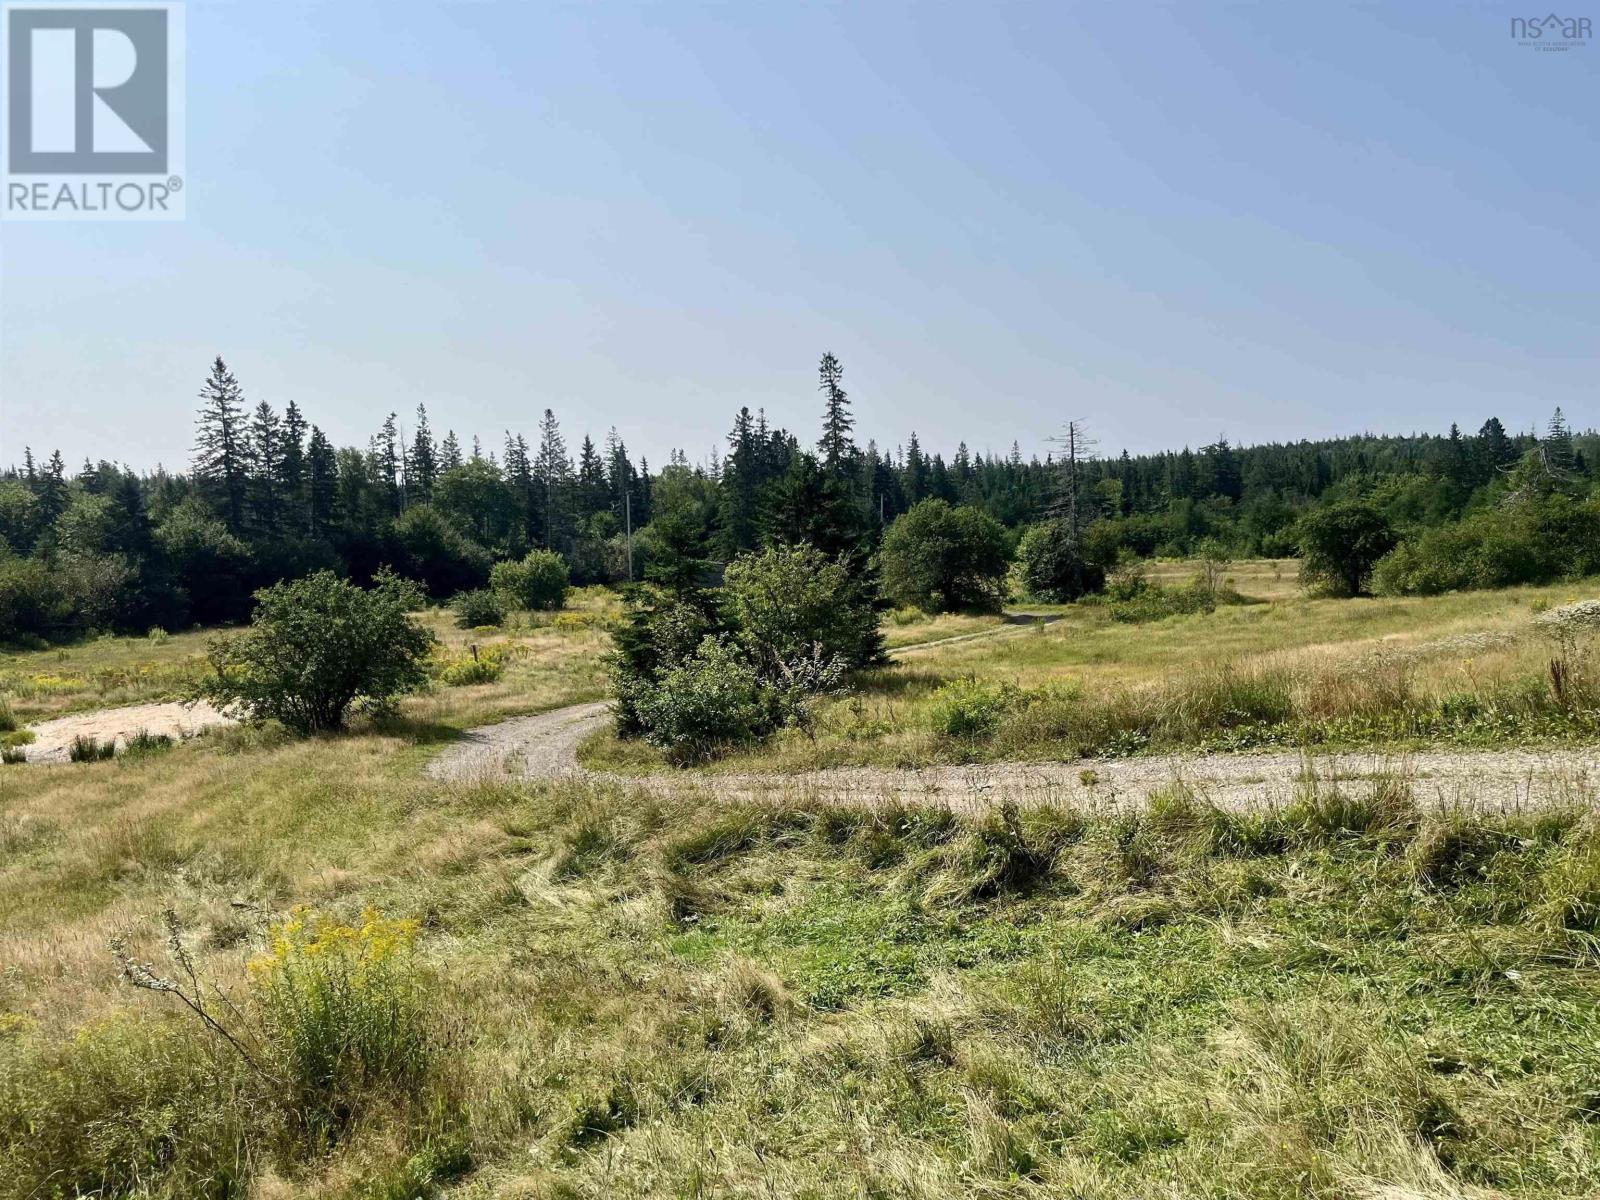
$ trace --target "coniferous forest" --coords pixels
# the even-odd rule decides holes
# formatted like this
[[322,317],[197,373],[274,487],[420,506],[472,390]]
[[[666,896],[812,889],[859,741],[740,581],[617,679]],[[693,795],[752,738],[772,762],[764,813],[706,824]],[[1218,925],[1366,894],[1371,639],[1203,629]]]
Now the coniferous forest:
[[494,563],[544,547],[562,555],[576,584],[696,578],[744,552],[776,544],[811,544],[866,571],[885,529],[914,505],[930,499],[981,510],[1005,527],[1012,548],[1030,526],[1056,523],[1079,559],[1104,569],[1125,556],[1187,556],[1203,546],[1235,557],[1300,555],[1320,515],[1336,541],[1355,512],[1381,552],[1370,577],[1377,591],[1428,592],[1529,582],[1600,570],[1600,504],[1592,477],[1600,436],[1574,433],[1558,408],[1542,430],[1513,432],[1494,415],[1464,415],[1448,432],[1237,446],[1227,440],[1146,455],[1086,453],[1083,423],[1065,423],[1045,457],[925,448],[913,430],[895,447],[859,442],[841,363],[830,353],[820,361],[819,429],[792,432],[743,407],[733,415],[724,451],[698,463],[676,451],[664,465],[633,458],[617,429],[571,444],[548,408],[531,434],[506,431],[494,441],[434,428],[422,405],[408,423],[389,413],[365,446],[336,447],[298,404],[251,403],[245,384],[218,357],[199,390],[192,459],[187,472],[145,471],[101,459],[70,470],[60,454],[24,449],[22,461],[0,472],[0,642],[233,621],[248,617],[253,589],[329,567],[365,583],[386,566],[440,598],[484,584]]

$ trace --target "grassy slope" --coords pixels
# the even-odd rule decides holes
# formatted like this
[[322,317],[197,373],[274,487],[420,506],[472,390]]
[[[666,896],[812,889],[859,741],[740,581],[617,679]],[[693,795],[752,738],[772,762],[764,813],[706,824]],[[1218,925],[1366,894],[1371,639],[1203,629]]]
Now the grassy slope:
[[[1316,799],[1264,821],[1232,821],[1171,798],[1145,820],[1031,814],[964,827],[938,811],[716,810],[690,796],[664,803],[608,788],[442,787],[417,776],[426,748],[371,734],[298,746],[189,746],[157,759],[32,772],[4,798],[0,1011],[0,1130],[33,1129],[0,1152],[0,1195],[27,1195],[46,1170],[91,1161],[100,1146],[142,1155],[153,1194],[195,1195],[222,1170],[272,1174],[268,1195],[426,1195],[419,1160],[464,1195],[839,1195],[1346,1196],[1404,1187],[1417,1195],[1581,1196],[1600,1186],[1600,1073],[1592,1048],[1600,1034],[1600,844],[1587,816],[1490,826],[1420,824],[1395,789]],[[281,1160],[257,1146],[246,1169],[213,1136],[238,1094],[213,1079],[227,1065],[169,1005],[115,985],[104,938],[131,928],[139,957],[161,960],[158,910],[171,904],[189,926],[203,969],[238,995],[260,925],[246,903],[280,912],[299,901],[351,916],[368,904],[421,919],[431,1018],[449,1053],[427,1117],[374,1108],[330,1156]],[[148,1085],[154,1075],[189,1099],[174,1106]],[[61,1121],[100,1131],[87,1141],[60,1131]]]
[[[1091,1196],[1589,1195],[1600,1189],[1600,840],[1591,814],[1475,826],[1418,817],[1391,783],[1258,820],[1232,821],[1170,798],[1145,819],[1024,814],[1021,827],[959,825],[939,811],[725,810],[694,796],[642,800],[622,788],[447,786],[420,773],[438,738],[478,719],[594,695],[598,633],[554,627],[504,681],[420,698],[395,726],[300,744],[243,732],[205,739],[150,758],[0,773],[0,1197],[46,1194],[45,1176],[160,1196],[201,1196],[248,1177],[261,1197],[462,1195]],[[137,957],[162,963],[160,910],[176,909],[203,970],[244,1003],[246,971],[267,918],[302,903],[352,919],[368,904],[423,922],[416,969],[426,977],[440,1065],[411,1104],[373,1101],[331,1153],[309,1153],[267,1138],[271,1106],[171,1003],[118,984],[106,939],[129,931]],[[1380,604],[1300,609],[1274,648],[1398,632],[1411,639],[1527,617],[1529,594],[1449,598],[1417,611]],[[1086,615],[1078,635],[1120,644],[1130,672],[1181,661],[1182,636],[1095,626]],[[1009,644],[976,642],[926,653],[1010,657]],[[1060,664],[1103,652],[1064,637]]]

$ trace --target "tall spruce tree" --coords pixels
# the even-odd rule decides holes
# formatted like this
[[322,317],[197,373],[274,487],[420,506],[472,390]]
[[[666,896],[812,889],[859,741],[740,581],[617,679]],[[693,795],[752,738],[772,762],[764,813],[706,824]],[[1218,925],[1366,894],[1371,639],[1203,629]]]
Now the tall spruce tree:
[[534,463],[534,475],[542,509],[544,546],[551,549],[570,550],[570,488],[572,467],[558,423],[552,410],[546,409],[540,423],[540,443]]
[[851,433],[855,421],[850,413],[848,398],[842,386],[843,366],[832,353],[824,353],[819,366],[819,388],[825,395],[823,431],[819,444],[823,467],[832,475],[839,476],[845,471],[854,450]]
[[295,534],[304,534],[309,531],[306,510],[306,454],[305,441],[307,428],[305,417],[292,399],[286,406],[282,424],[279,475],[279,491],[288,529]]
[[453,430],[448,430],[446,435],[440,447],[439,464],[442,471],[449,471],[461,467],[463,463],[463,457],[459,442]]
[[1569,474],[1575,470],[1575,454],[1573,436],[1561,409],[1558,405],[1548,423],[1542,444],[1545,461],[1552,471]]
[[281,422],[269,403],[263,400],[255,408],[248,430],[249,491],[249,517],[252,528],[266,539],[276,537],[280,532],[282,509],[281,503],[282,441]]
[[335,508],[338,491],[338,469],[336,453],[331,443],[317,426],[312,425],[306,456],[307,527],[310,534],[321,535],[333,524],[336,514]]
[[407,454],[407,482],[412,502],[425,502],[430,499],[438,473],[438,455],[428,421],[425,405],[419,403],[416,414],[417,424]]
[[242,409],[243,395],[237,380],[218,355],[199,395],[201,400],[193,459],[193,470],[196,481],[219,505],[229,531],[237,537],[244,532],[247,482]]
[[403,497],[401,483],[402,459],[396,413],[391,412],[385,420],[373,444],[372,455],[374,480],[378,488],[384,509],[392,516],[399,516],[403,506]]

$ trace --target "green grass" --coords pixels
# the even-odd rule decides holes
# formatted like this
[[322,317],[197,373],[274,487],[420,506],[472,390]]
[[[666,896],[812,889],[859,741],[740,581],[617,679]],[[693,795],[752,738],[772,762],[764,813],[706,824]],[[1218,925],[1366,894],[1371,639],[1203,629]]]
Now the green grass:
[[[1420,808],[1395,778],[1305,788],[1295,804],[1258,813],[1218,813],[1176,789],[1153,796],[1146,814],[1038,809],[965,818],[931,806],[855,809],[779,799],[759,808],[710,802],[688,776],[673,796],[610,785],[444,784],[422,773],[443,742],[468,724],[599,695],[606,606],[588,617],[479,634],[441,629],[456,660],[470,642],[510,645],[500,679],[417,696],[398,720],[308,742],[248,729],[71,768],[5,767],[0,813],[0,1197],[85,1194],[152,1197],[850,1197],[1570,1197],[1600,1193],[1600,832],[1592,790],[1578,786],[1559,811],[1487,819]],[[1413,691],[1496,687],[1538,670],[1544,647],[1516,638],[1533,604],[1576,599],[1571,588],[1409,602],[1284,601],[1129,629],[1082,610],[1051,627],[918,651],[820,734],[818,754],[953,753],[922,723],[957,662],[1012,692],[1117,681],[1187,701],[1163,711],[1185,738],[1246,696],[1220,685],[1205,644],[1213,629],[1265,712],[1284,698],[1251,673],[1282,668],[1344,689],[1321,695],[1321,718],[1391,686],[1401,663]],[[385,980],[351,990],[341,969],[273,997],[251,960],[271,949],[269,927],[303,904],[356,931],[369,907],[417,928]],[[265,1078],[170,996],[119,983],[110,938],[180,982],[162,913],[170,908],[211,1010],[259,1057]],[[1040,735],[1008,707],[984,750]]]
[[[144,761],[29,774],[3,800],[0,929],[0,1195],[32,1195],[47,1176],[126,1195],[216,1195],[251,1184],[271,1196],[1029,1195],[1342,1197],[1360,1194],[1575,1196],[1600,1188],[1600,965],[1600,835],[1586,810],[1492,820],[1417,811],[1397,780],[1311,793],[1289,808],[1238,817],[1169,792],[1143,817],[1033,810],[969,820],[917,806],[870,812],[798,804],[721,808],[605,787],[450,787],[417,777],[417,750],[394,738],[366,735],[225,750],[197,742]],[[135,959],[165,963],[161,909],[176,908],[199,972],[248,1010],[247,962],[263,948],[268,917],[300,902],[357,925],[366,905],[420,923],[404,994],[444,1056],[397,1075],[349,1073],[312,1142],[293,1135],[295,1112],[166,998],[116,985],[105,936],[126,930]]]
[[[859,674],[854,694],[822,707],[816,730],[789,733],[725,757],[708,769],[722,771],[796,771],[833,766],[910,766],[997,760],[1062,760],[1183,750],[1377,746],[1399,749],[1438,744],[1477,746],[1585,742],[1600,734],[1600,656],[1591,644],[1560,650],[1538,633],[1532,619],[1542,609],[1595,595],[1595,582],[1430,598],[1337,600],[1298,597],[1134,624],[1115,621],[1104,605],[1074,606],[1053,623],[909,651],[894,667]],[[664,769],[659,753],[601,734],[584,747],[581,758],[591,767],[627,773]],[[947,719],[952,690],[964,686],[1004,697],[975,732]],[[1568,657],[1574,683],[1557,695],[1549,671],[1553,656]]]

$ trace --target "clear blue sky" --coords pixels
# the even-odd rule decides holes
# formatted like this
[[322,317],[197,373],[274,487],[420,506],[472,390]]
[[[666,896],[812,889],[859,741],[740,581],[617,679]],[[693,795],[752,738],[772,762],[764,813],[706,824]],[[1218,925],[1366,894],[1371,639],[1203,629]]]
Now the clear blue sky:
[[702,459],[745,403],[812,439],[819,421],[814,364],[824,349],[842,357],[862,437],[895,446],[915,427],[926,447],[1040,451],[1061,418],[1087,416],[1105,452],[1379,431],[1475,426],[1490,413],[1526,429],[1560,403],[1578,426],[1593,425],[1600,373],[1600,38],[1569,54],[1532,53],[1510,40],[1508,4],[1065,3],[932,5],[423,3],[411,0],[191,0],[188,6],[188,220],[180,224],[3,224],[0,238],[0,463],[59,445],[65,455],[186,466],[195,394],[213,354],[225,356],[253,400],[295,401],[339,443],[363,443],[390,409],[499,444],[505,427],[533,435],[540,410],[554,407],[572,445],[613,425],[655,464],[675,445]]

